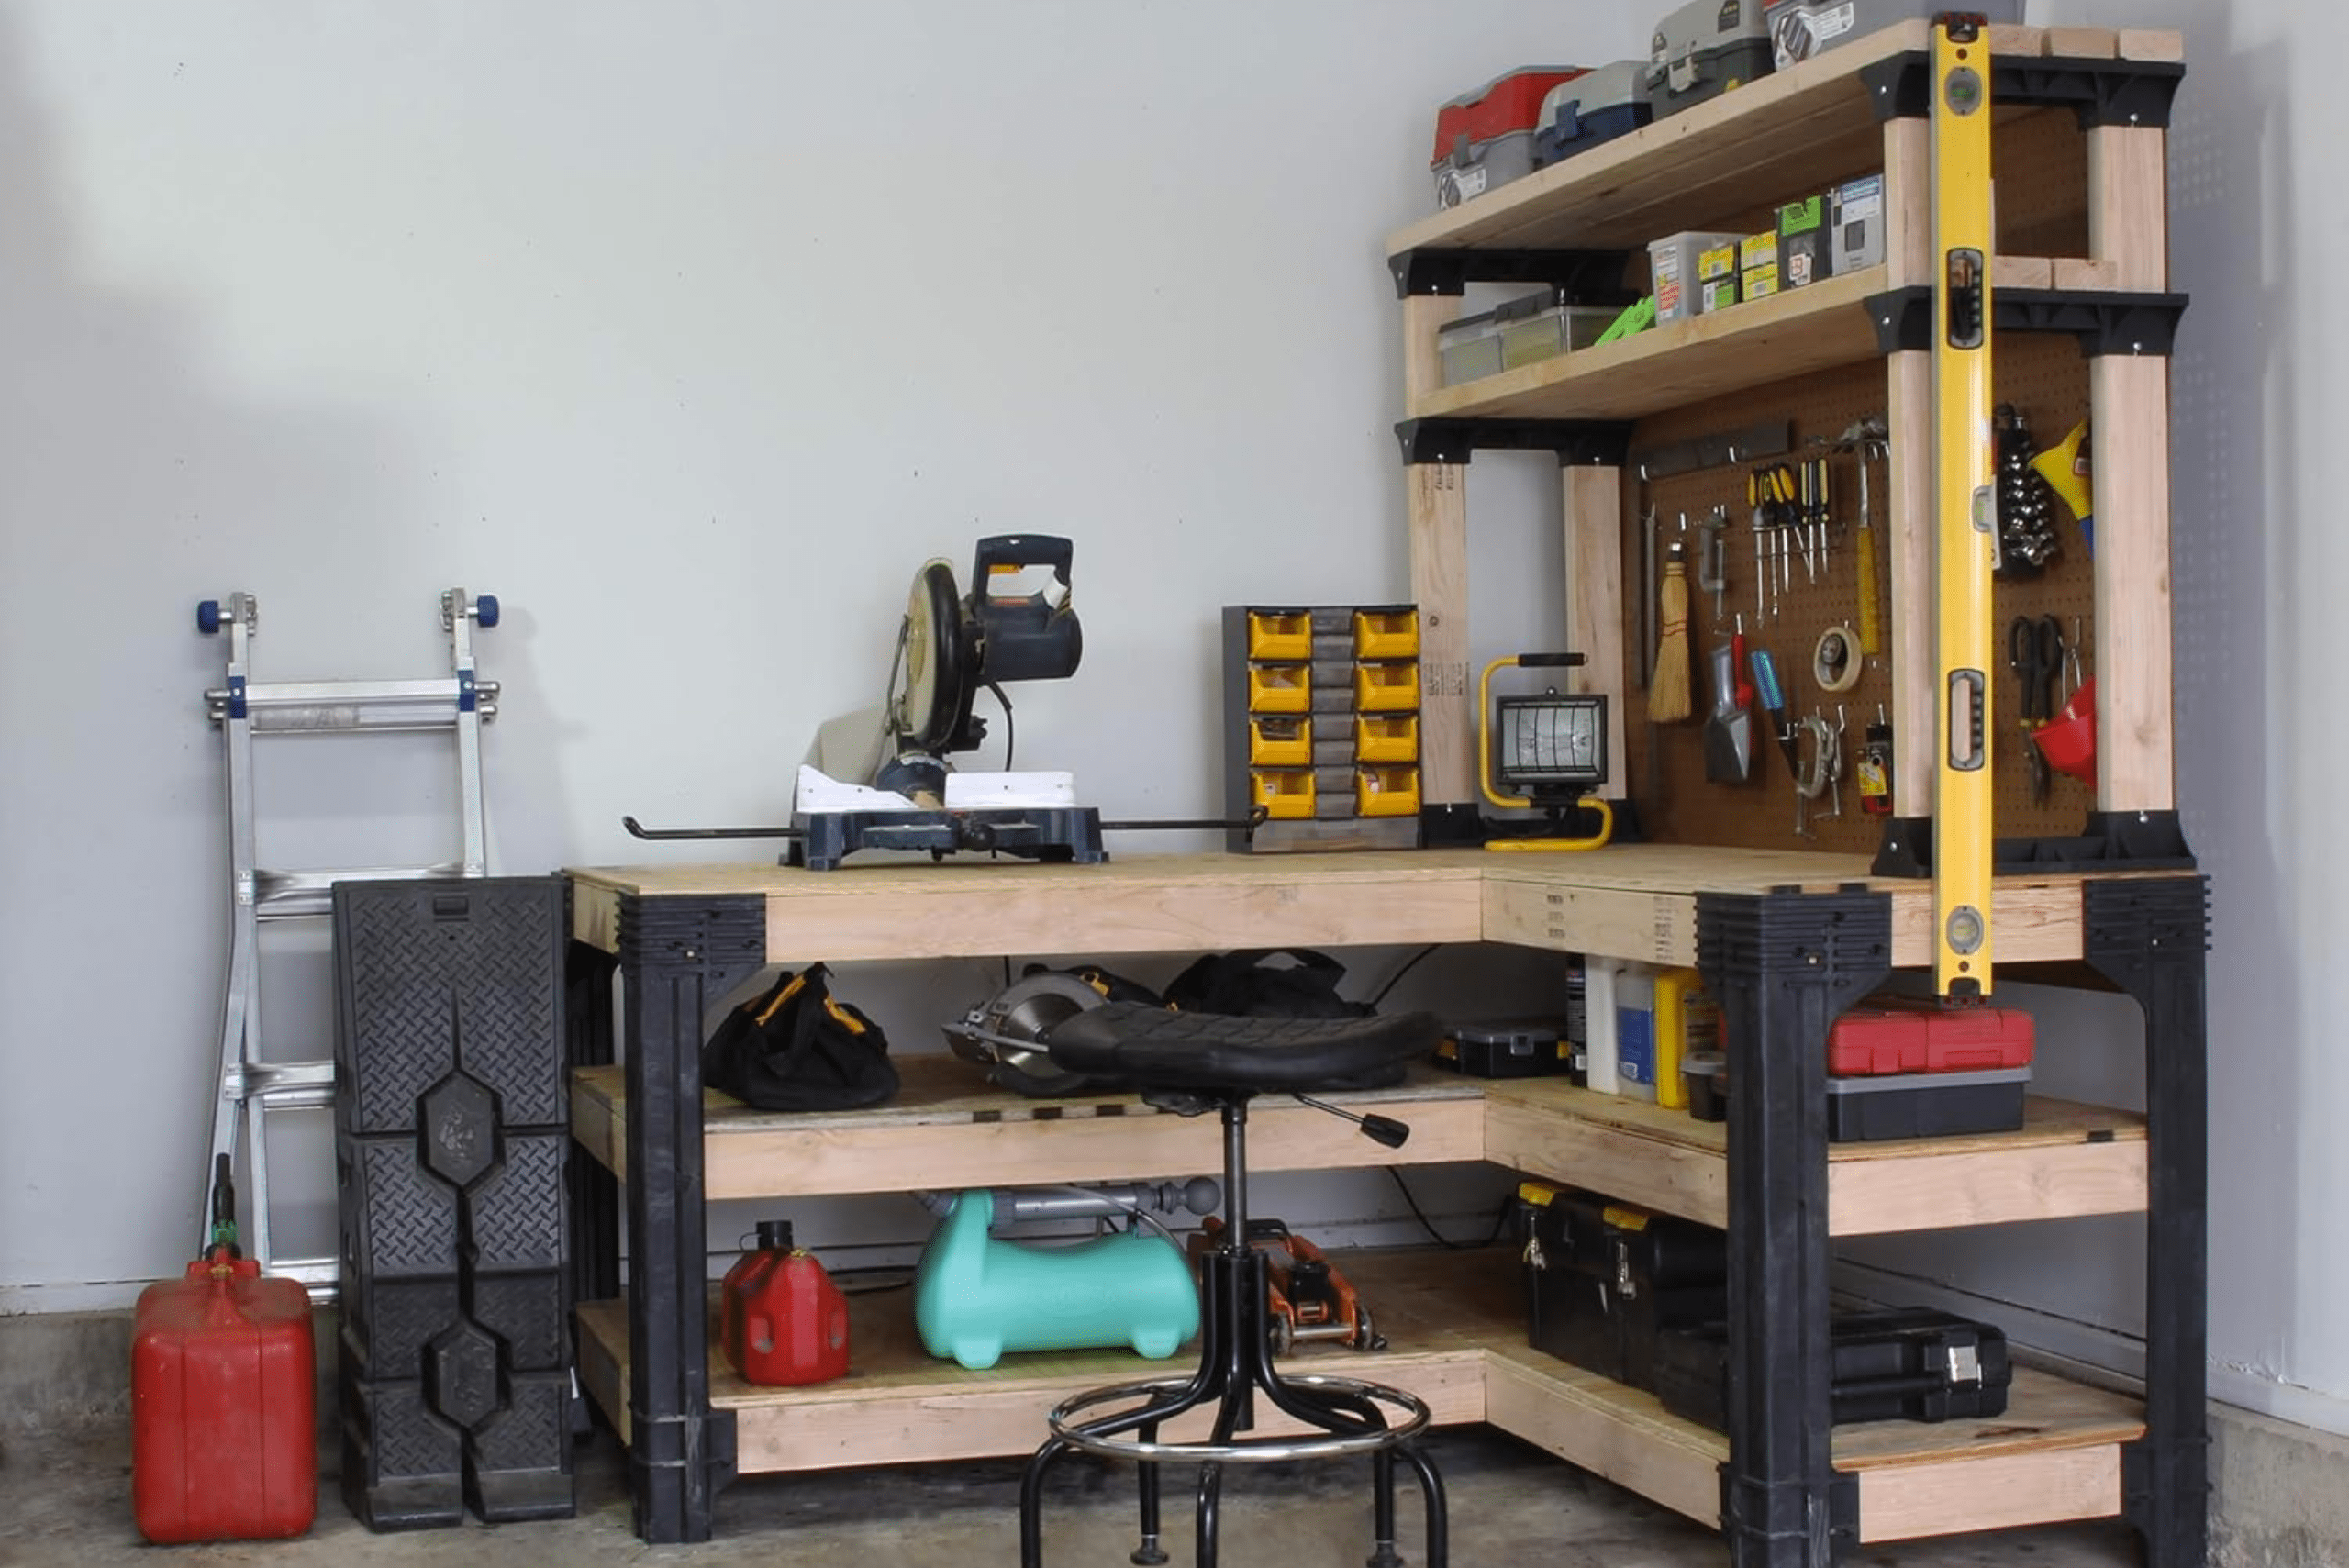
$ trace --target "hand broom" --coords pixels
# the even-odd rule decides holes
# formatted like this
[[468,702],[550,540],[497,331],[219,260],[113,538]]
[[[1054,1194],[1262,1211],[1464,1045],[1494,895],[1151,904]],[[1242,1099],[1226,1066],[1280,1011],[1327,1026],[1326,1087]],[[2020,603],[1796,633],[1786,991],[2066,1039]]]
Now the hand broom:
[[1690,650],[1687,627],[1689,607],[1684,543],[1676,539],[1669,545],[1660,594],[1661,628],[1653,675],[1650,685],[1647,717],[1651,723],[1683,722],[1692,716]]

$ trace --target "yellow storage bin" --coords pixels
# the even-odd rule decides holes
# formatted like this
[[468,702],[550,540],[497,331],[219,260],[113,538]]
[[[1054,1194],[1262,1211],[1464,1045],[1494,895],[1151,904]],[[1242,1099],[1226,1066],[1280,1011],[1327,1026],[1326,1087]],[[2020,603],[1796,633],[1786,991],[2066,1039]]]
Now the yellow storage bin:
[[1417,816],[1420,798],[1419,770],[1414,766],[1372,766],[1357,770],[1358,815],[1364,817]]
[[1262,767],[1308,767],[1312,759],[1312,727],[1309,719],[1274,717],[1257,717],[1250,720],[1250,763]]
[[1264,809],[1270,819],[1309,819],[1314,816],[1316,796],[1313,775],[1309,771],[1252,771],[1252,783],[1254,804]]
[[1410,762],[1418,761],[1418,719],[1416,714],[1397,717],[1358,716],[1355,720],[1355,757],[1364,763]]
[[1273,661],[1305,660],[1310,656],[1311,643],[1310,613],[1251,611],[1248,617],[1248,657],[1252,660]]
[[1358,711],[1368,713],[1416,710],[1419,706],[1418,665],[1414,662],[1359,665],[1355,666],[1355,706]]
[[1357,610],[1353,616],[1355,657],[1375,660],[1416,658],[1419,649],[1417,611],[1406,610]]
[[1309,667],[1302,664],[1252,665],[1249,672],[1249,709],[1253,714],[1303,714],[1310,709]]

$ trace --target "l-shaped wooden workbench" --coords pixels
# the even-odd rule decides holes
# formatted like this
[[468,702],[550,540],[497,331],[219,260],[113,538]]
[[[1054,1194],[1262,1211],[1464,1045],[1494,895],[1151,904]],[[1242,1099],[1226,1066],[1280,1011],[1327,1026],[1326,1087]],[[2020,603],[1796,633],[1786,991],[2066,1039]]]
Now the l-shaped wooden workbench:
[[[805,1389],[751,1388],[708,1359],[706,1200],[1186,1174],[1217,1166],[1214,1130],[1128,1100],[1030,1101],[996,1093],[956,1061],[906,1059],[901,1095],[874,1111],[810,1116],[760,1115],[701,1087],[698,1051],[707,1006],[767,963],[1491,941],[1701,968],[1726,1015],[1734,1092],[1725,1125],[1544,1080],[1482,1084],[1429,1071],[1396,1089],[1343,1097],[1412,1123],[1404,1150],[1377,1150],[1327,1116],[1266,1106],[1251,1155],[1265,1170],[1482,1160],[1727,1228],[1731,1258],[1732,1418],[1728,1437],[1665,1415],[1653,1398],[1527,1349],[1509,1258],[1464,1270],[1406,1252],[1354,1260],[1393,1347],[1365,1364],[1430,1400],[1442,1422],[1490,1421],[1690,1516],[1755,1537],[1794,1529],[1770,1561],[1825,1564],[1838,1545],[2119,1514],[2143,1531],[2156,1568],[2202,1562],[2205,1235],[2203,1134],[2205,885],[2196,874],[2065,873],[2001,878],[1995,905],[2004,975],[2124,990],[2145,1013],[2146,1113],[2035,1100],[2021,1133],[1831,1148],[1825,1134],[1825,1035],[1835,1016],[1897,969],[1929,966],[1930,884],[1870,878],[1859,856],[1629,844],[1586,854],[1527,856],[1451,851],[1335,855],[1123,858],[1097,866],[929,863],[808,872],[752,864],[573,870],[573,1135],[585,1151],[575,1208],[582,1378],[628,1441],[638,1531],[650,1541],[707,1539],[718,1490],[735,1473],[1025,1452],[1041,1438],[1043,1410],[1073,1390],[1130,1375],[1131,1359],[1104,1353],[1018,1357],[976,1373],[922,1356],[901,1302],[859,1314],[850,1378]],[[2148,1215],[2147,1375],[2143,1401],[2024,1370],[1997,1423],[1832,1427],[1827,1418],[1830,1236],[2139,1211]],[[618,1219],[626,1211],[629,1261],[623,1300]]]

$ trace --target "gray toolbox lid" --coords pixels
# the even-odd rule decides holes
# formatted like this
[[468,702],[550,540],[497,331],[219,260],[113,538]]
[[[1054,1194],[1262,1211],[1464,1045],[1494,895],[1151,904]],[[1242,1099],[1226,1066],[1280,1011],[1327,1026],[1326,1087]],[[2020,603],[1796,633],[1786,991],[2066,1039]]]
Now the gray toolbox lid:
[[1906,1092],[1925,1089],[1950,1089],[2028,1083],[2032,1073],[2030,1066],[2014,1068],[1961,1072],[1830,1077],[1828,1087],[1831,1096]]
[[1766,42],[1769,36],[1765,17],[1765,0],[1688,0],[1664,17],[1653,36],[1646,76],[1651,91],[1664,84],[1669,71],[1676,66],[1685,70],[1692,58],[1742,44]]
[[1571,104],[1580,117],[1591,117],[1608,109],[1646,103],[1650,101],[1648,61],[1634,60],[1615,61],[1552,88],[1544,97],[1535,127],[1537,131],[1553,128],[1558,123],[1560,110]]

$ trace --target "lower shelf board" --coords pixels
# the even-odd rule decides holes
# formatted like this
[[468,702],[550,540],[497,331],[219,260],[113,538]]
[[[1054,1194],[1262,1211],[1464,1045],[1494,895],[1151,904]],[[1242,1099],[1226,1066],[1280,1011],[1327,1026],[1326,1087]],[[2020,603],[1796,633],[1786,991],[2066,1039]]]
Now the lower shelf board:
[[[1282,1362],[1286,1370],[1356,1375],[1401,1386],[1429,1402],[1440,1425],[1487,1422],[1703,1523],[1717,1522],[1724,1436],[1666,1413],[1655,1398],[1527,1347],[1517,1256],[1508,1249],[1443,1254],[1415,1249],[1344,1251],[1335,1260],[1364,1298],[1391,1348],[1371,1355],[1311,1345]],[[1025,1454],[1042,1439],[1045,1411],[1073,1392],[1110,1383],[1188,1372],[1187,1351],[1156,1363],[1118,1351],[1016,1354],[982,1372],[928,1357],[912,1325],[909,1290],[852,1297],[852,1373],[842,1380],[802,1388],[755,1387],[739,1378],[712,1348],[712,1404],[735,1412],[739,1470],[753,1473]],[[2121,1510],[2121,1447],[2145,1430],[2137,1400],[2018,1367],[2006,1413],[1994,1420],[1936,1424],[1884,1421],[1836,1429],[1833,1463],[1859,1476],[1862,1540],[1880,1541],[2115,1515]],[[582,1381],[627,1440],[628,1339],[625,1303],[607,1300],[580,1307]]]

